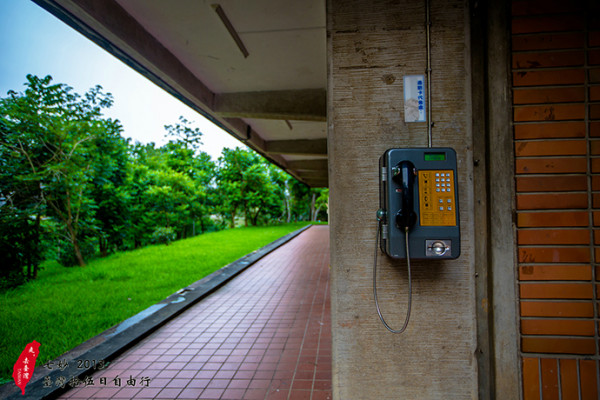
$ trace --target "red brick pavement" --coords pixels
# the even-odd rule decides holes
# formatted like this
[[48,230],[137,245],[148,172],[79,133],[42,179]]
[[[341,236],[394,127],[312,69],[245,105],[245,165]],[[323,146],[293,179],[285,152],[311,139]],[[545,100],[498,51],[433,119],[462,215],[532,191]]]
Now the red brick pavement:
[[113,361],[109,366],[93,375],[89,381],[92,385],[72,389],[63,395],[63,399],[303,399],[318,400],[331,398],[331,332],[329,286],[329,230],[327,226],[313,226],[288,243],[268,255],[217,291],[175,318]]

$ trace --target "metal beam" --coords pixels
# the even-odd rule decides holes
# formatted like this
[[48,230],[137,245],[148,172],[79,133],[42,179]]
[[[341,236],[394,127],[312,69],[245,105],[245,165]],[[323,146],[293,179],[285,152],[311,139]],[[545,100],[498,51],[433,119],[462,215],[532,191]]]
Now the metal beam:
[[287,120],[322,121],[326,121],[326,89],[306,89],[302,90],[268,91],[256,92],[224,93],[215,95],[212,109],[219,115],[223,117],[248,118]]
[[303,155],[327,155],[327,139],[322,139],[310,140],[302,139],[300,140],[289,140],[267,141],[264,148],[267,153]]

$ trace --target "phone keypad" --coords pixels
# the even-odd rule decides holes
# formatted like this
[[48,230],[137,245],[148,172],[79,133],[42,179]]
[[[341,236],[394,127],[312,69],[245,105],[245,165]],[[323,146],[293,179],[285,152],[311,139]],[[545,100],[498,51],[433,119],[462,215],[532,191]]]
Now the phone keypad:
[[454,170],[421,170],[418,172],[420,211],[420,226],[456,226],[455,193]]

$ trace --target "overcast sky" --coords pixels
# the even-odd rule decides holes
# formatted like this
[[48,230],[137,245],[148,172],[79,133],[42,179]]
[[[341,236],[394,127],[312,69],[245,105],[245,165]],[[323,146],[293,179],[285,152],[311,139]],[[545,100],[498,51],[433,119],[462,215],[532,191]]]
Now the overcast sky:
[[160,145],[166,143],[164,125],[175,124],[181,114],[203,132],[203,150],[216,160],[223,147],[244,147],[241,143],[127,66],[34,3],[29,0],[0,0],[0,97],[6,97],[8,90],[23,91],[27,73],[41,76],[52,75],[54,83],[65,83],[81,94],[98,84],[114,96],[114,106],[105,113],[109,117],[120,120],[124,128],[123,136],[145,143],[154,142]]

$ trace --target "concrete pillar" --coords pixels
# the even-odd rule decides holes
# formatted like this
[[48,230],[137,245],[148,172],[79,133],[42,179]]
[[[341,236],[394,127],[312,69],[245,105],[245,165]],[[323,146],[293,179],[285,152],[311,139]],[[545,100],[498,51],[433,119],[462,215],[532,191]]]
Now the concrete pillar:
[[[453,0],[431,0],[432,70],[433,146],[452,147],[457,151],[462,254],[458,260],[429,262],[413,261],[413,299],[412,316],[407,331],[401,335],[390,334],[380,322],[375,309],[372,288],[372,273],[376,231],[375,213],[378,208],[378,159],[386,149],[396,147],[424,147],[428,144],[426,123],[405,123],[403,109],[403,75],[424,74],[426,62],[425,0],[388,1],[378,0],[328,0],[329,77],[328,82],[328,148],[329,160],[332,290],[333,370],[334,399],[472,399],[478,396],[477,386],[474,261],[473,250],[473,178],[468,8],[465,2]],[[405,262],[394,261],[379,255],[379,297],[382,309],[390,324],[398,328],[404,321],[408,285]]]

